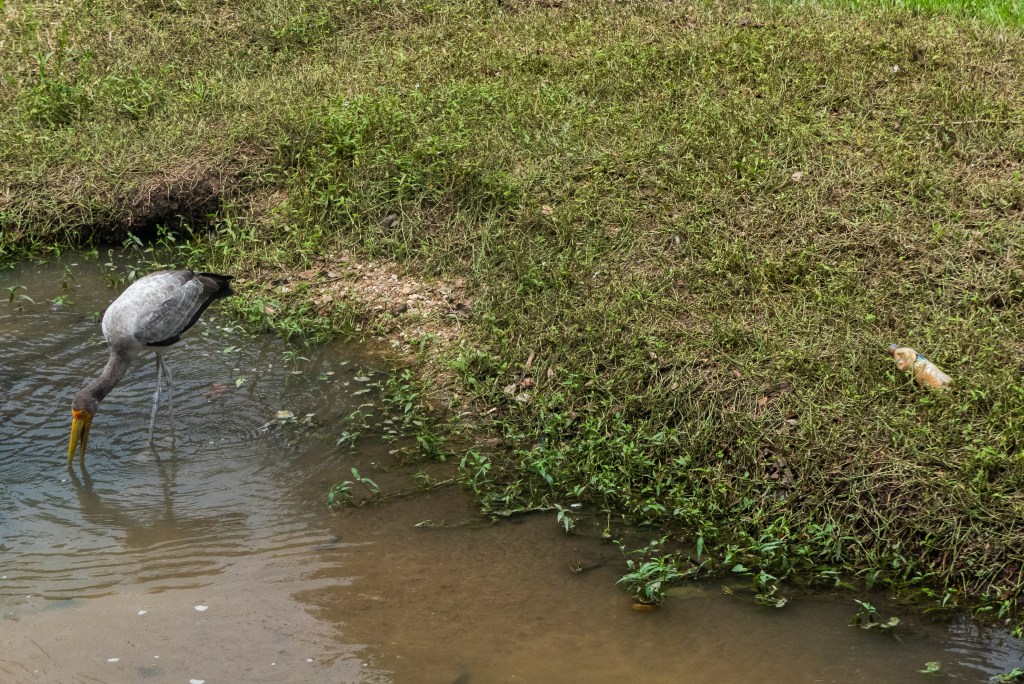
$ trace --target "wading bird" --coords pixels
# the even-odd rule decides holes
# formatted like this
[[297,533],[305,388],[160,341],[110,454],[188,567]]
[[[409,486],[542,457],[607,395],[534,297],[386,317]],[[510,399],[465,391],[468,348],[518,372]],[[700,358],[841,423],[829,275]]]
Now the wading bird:
[[144,276],[128,287],[107,309],[102,318],[102,331],[110,349],[108,362],[100,375],[75,396],[72,405],[72,424],[67,466],[71,467],[77,445],[81,445],[80,462],[84,468],[84,457],[90,425],[99,404],[124,376],[133,360],[143,353],[152,350],[156,354],[157,384],[153,399],[149,432],[149,444],[152,440],[161,391],[162,379],[166,375],[168,403],[173,429],[172,378],[162,354],[166,348],[179,341],[182,334],[194,325],[205,310],[213,301],[234,294],[230,286],[231,276],[208,273],[195,273],[190,270],[165,270]]

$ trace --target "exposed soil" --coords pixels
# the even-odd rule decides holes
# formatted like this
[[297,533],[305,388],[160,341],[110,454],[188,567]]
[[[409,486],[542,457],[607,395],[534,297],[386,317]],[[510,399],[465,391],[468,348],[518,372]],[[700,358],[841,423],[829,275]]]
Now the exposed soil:
[[225,196],[237,182],[238,170],[218,168],[203,161],[195,161],[184,166],[169,170],[160,175],[147,178],[138,183],[120,203],[125,207],[124,215],[107,226],[99,227],[97,237],[104,241],[122,241],[131,233],[145,239],[155,236],[158,226],[173,230],[179,230],[185,226],[196,227],[209,223],[210,217],[220,210]]
[[463,279],[441,280],[428,280],[405,273],[396,263],[358,259],[345,251],[327,255],[316,267],[295,273],[281,273],[274,281],[282,294],[287,294],[302,283],[313,290],[312,301],[326,312],[338,302],[348,300],[362,312],[362,323],[358,326],[361,331],[372,330],[391,339],[400,352],[411,355],[413,342],[428,336],[437,344],[446,345],[457,339],[464,321],[469,315],[473,302]]
[[50,172],[43,188],[24,187],[16,183],[0,184],[0,212],[12,209],[20,196],[35,195],[40,199],[31,206],[30,213],[11,213],[11,224],[0,226],[20,235],[26,225],[50,223],[69,232],[68,238],[74,243],[120,244],[133,235],[147,242],[157,237],[160,227],[173,233],[200,230],[211,225],[231,201],[250,197],[248,179],[259,174],[261,151],[256,149],[242,149],[226,157],[213,155],[196,157],[170,164],[158,171],[142,170],[128,174],[112,183],[96,183],[83,177],[79,169],[72,166],[56,168]]

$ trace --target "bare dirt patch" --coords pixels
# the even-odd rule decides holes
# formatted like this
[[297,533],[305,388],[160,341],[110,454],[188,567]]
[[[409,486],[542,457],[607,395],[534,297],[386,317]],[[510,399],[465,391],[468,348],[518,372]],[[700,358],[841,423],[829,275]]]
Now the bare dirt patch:
[[362,259],[345,252],[331,253],[312,268],[300,272],[283,274],[275,281],[281,294],[287,294],[303,283],[310,289],[312,302],[325,313],[338,303],[348,301],[361,313],[361,321],[357,327],[359,331],[373,331],[390,339],[399,352],[412,356],[412,343],[428,339],[443,347],[459,337],[463,325],[470,313],[473,303],[464,279],[429,280],[406,273],[395,263]]
[[158,226],[175,229],[209,223],[209,217],[217,213],[221,207],[225,191],[233,186],[236,173],[229,169],[221,169],[200,161],[194,161],[185,165],[145,179],[133,188],[123,202],[126,213],[109,227],[109,239],[122,240],[130,233],[145,237],[149,234],[154,234]]

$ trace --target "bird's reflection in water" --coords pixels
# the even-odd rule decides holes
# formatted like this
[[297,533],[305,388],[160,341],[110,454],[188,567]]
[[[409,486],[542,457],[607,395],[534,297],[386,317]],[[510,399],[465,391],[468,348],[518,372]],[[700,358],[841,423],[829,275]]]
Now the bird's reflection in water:
[[181,464],[174,443],[163,457],[155,446],[150,446],[148,450],[158,475],[162,502],[159,515],[154,520],[152,498],[134,507],[125,497],[114,494],[102,497],[96,490],[93,479],[82,463],[80,478],[73,468],[69,468],[70,480],[77,497],[80,514],[83,521],[100,528],[123,531],[125,547],[132,550],[139,550],[170,542],[200,540],[217,533],[223,533],[226,527],[244,527],[245,516],[241,514],[178,517],[174,509],[176,476]]

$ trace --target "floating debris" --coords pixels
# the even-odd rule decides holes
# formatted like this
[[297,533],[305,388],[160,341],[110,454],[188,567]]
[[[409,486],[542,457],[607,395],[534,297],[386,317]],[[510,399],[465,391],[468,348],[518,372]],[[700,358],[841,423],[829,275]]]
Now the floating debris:
[[286,410],[280,410],[276,412],[276,418],[282,420],[287,420],[292,419],[295,417],[293,412]]
[[912,348],[908,347],[901,347],[893,343],[888,349],[896,361],[897,368],[902,371],[911,372],[916,382],[921,385],[932,389],[941,390],[946,388],[953,380],[929,360]]
[[148,612],[145,610],[139,610],[137,614],[137,615],[141,616],[146,614]]
[[111,657],[113,658],[108,658],[107,661],[109,663],[114,663],[119,662],[120,658],[116,657]]
[[205,680],[199,679],[190,679],[188,684],[205,684]]
[[193,608],[197,611],[202,612],[207,610],[208,606],[203,604],[198,604]]

